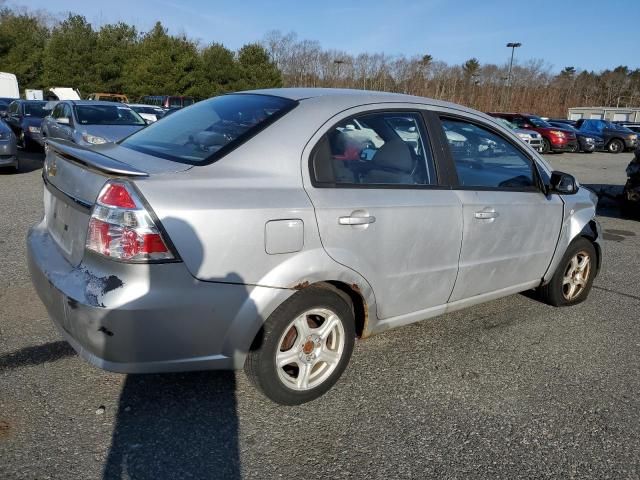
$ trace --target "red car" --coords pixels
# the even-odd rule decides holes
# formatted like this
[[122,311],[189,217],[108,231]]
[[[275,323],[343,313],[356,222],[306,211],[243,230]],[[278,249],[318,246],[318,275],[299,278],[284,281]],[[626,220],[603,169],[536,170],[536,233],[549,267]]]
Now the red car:
[[536,115],[515,113],[490,112],[489,115],[500,118],[503,118],[513,123],[519,128],[536,131],[542,135],[543,139],[543,149],[542,153],[557,152],[574,152],[579,150],[579,145],[575,133],[570,130],[555,127]]

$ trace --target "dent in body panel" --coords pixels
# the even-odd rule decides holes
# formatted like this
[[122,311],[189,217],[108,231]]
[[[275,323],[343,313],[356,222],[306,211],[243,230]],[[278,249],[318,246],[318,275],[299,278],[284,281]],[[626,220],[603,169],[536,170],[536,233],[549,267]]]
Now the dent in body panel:
[[[564,210],[563,221],[555,253],[549,267],[543,277],[543,284],[548,283],[551,279],[566,251],[568,247],[577,237],[581,236],[587,231],[591,231],[595,228],[595,238],[592,238],[600,255],[601,251],[601,237],[598,223],[595,219],[596,214],[597,196],[592,192],[584,187],[580,187],[577,193],[573,195],[564,195],[560,196],[564,204]],[[602,261],[599,257],[598,262]],[[592,228],[590,225],[596,225]]]

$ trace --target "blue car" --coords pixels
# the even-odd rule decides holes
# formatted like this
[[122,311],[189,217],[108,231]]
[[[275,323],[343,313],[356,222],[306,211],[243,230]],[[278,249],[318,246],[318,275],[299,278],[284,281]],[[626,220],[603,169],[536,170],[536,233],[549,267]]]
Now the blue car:
[[9,104],[5,120],[17,138],[18,147],[25,149],[36,146],[42,146],[42,141],[41,126],[43,119],[50,111],[43,109],[47,102],[34,100],[15,100]]

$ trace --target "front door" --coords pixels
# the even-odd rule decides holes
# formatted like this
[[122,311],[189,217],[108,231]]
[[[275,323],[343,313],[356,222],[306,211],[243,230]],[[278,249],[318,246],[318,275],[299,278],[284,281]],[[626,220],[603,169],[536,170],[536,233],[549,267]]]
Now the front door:
[[556,196],[544,195],[534,162],[524,148],[489,125],[460,118],[442,116],[441,121],[458,178],[458,184],[454,188],[463,205],[464,238],[460,258],[458,278],[450,301],[452,302],[491,292],[513,288],[541,280],[551,261],[559,236],[563,215],[563,201]]
[[310,171],[310,184],[305,187],[314,205],[323,247],[334,260],[356,271],[369,282],[376,298],[378,319],[387,319],[447,303],[455,282],[462,237],[462,204],[456,193],[440,185],[437,178],[434,158],[427,133],[420,113],[407,111],[376,111],[345,118],[329,129],[311,151],[311,161],[303,163]]

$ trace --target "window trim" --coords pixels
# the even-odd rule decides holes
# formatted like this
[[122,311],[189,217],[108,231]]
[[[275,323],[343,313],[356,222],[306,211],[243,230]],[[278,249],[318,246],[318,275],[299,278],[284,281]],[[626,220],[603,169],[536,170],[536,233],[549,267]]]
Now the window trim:
[[[519,145],[512,139],[506,136],[493,126],[476,119],[461,115],[452,114],[447,112],[433,111],[438,120],[439,128],[439,135],[445,143],[445,148],[443,152],[445,161],[453,168],[453,175],[454,179],[451,183],[451,190],[480,191],[515,192],[534,193],[538,192],[546,195],[546,189],[540,173],[538,164],[533,156]],[[443,118],[455,121],[463,121],[489,131],[498,136],[515,148],[518,151],[529,161],[532,172],[535,185],[528,187],[500,187],[478,186],[466,186],[461,184],[458,175],[455,161],[447,140],[445,131],[441,121]]]
[[[431,140],[433,135],[430,130],[430,126],[425,115],[429,111],[421,108],[375,108],[346,116],[332,123],[323,133],[310,151],[307,161],[310,183],[315,188],[361,189],[379,189],[434,190],[450,189],[450,187],[442,182],[442,177],[440,171],[441,167],[438,155]],[[423,143],[430,151],[435,177],[435,183],[422,185],[402,184],[379,184],[371,183],[367,184],[351,183],[321,182],[316,180],[315,172],[313,166],[313,161],[315,154],[321,143],[325,139],[327,134],[341,124],[351,119],[378,113],[411,113],[417,117],[420,121],[419,128],[421,134],[424,134]]]

